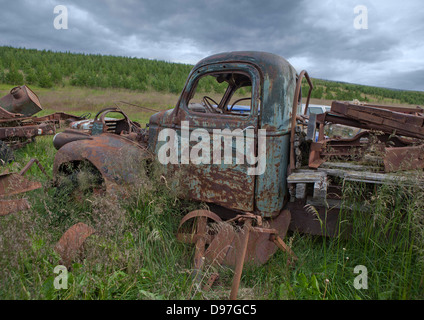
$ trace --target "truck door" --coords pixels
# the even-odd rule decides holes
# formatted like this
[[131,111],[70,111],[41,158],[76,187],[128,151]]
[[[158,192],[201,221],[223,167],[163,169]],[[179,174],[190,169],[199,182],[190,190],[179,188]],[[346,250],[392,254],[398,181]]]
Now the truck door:
[[179,151],[179,159],[182,175],[181,186],[186,189],[189,198],[201,201],[213,203],[232,209],[246,211],[254,211],[255,175],[252,169],[258,165],[256,157],[258,140],[258,113],[260,101],[260,79],[258,71],[252,66],[245,64],[226,63],[205,66],[193,71],[189,78],[180,100],[174,124],[177,132],[180,146]]

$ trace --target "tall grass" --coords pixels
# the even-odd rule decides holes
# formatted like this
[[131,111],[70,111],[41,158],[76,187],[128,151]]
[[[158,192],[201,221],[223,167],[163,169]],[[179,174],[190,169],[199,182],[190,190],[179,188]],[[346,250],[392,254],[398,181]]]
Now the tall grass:
[[[191,283],[189,270],[191,258],[186,246],[177,242],[174,234],[182,213],[191,208],[190,203],[182,204],[165,184],[151,180],[143,182],[122,200],[112,197],[89,196],[81,202],[75,201],[62,193],[58,196],[56,189],[38,190],[28,194],[32,206],[30,210],[3,217],[0,226],[1,269],[0,274],[1,281],[0,294],[1,298],[18,299],[147,299],[161,298],[186,299]],[[70,269],[68,286],[68,290],[55,290],[53,284],[56,275],[52,272],[60,259],[53,248],[65,230],[77,222],[83,222],[93,227],[97,231],[85,243],[84,254],[78,257]],[[24,157],[28,152],[35,156],[42,156],[37,147],[38,142],[23,149],[17,154],[17,158]]]
[[[289,274],[281,284],[279,290],[274,287],[274,297],[288,298],[325,299],[424,299],[424,229],[423,186],[416,181],[411,185],[383,185],[371,188],[361,183],[344,183],[344,207],[340,216],[340,234],[334,238],[318,237],[294,234],[293,249],[299,256],[299,263]],[[355,267],[360,265],[366,267],[368,279],[368,289],[355,289],[354,279],[361,274],[354,272]]]
[[[141,182],[122,199],[89,195],[80,202],[73,201],[49,187],[49,180],[35,167],[27,173],[28,177],[42,181],[46,188],[27,193],[32,209],[2,217],[0,221],[0,299],[226,299],[230,292],[233,269],[225,267],[219,268],[220,277],[209,292],[204,292],[195,284],[192,276],[193,246],[178,242],[175,236],[180,219],[187,212],[199,208],[198,204],[180,200],[175,192],[161,176],[161,170],[153,167],[151,177]],[[333,238],[313,236],[290,231],[284,241],[294,250],[299,259],[294,266],[287,265],[287,254],[279,250],[266,264],[260,266],[247,265],[244,269],[238,298],[254,299],[424,299],[424,206],[422,186],[415,183],[410,186],[397,186],[383,185],[372,189],[362,184],[345,182],[344,187],[345,205],[340,216],[341,235]],[[64,231],[77,222],[84,222],[95,229],[96,233],[87,239],[82,254],[75,259],[69,271],[68,289],[56,290],[53,285],[56,275],[53,271],[60,259],[54,248]],[[6,166],[11,171],[18,171],[32,157],[38,158],[51,176],[54,152],[50,137],[38,137],[35,142],[16,152],[16,162]],[[356,289],[354,268],[358,265],[366,266],[368,273],[368,289]],[[365,207],[368,211],[359,210]]]

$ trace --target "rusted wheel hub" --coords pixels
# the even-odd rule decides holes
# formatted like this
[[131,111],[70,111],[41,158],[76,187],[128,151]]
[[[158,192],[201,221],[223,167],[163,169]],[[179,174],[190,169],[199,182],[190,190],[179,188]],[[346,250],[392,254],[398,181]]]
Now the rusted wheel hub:
[[[187,243],[191,243],[195,244],[194,268],[197,276],[202,269],[205,262],[210,265],[225,265],[235,267],[232,291],[230,298],[236,299],[239,284],[244,263],[252,263],[258,265],[264,264],[275,252],[279,248],[287,252],[295,259],[297,259],[293,252],[282,240],[286,235],[290,221],[291,216],[289,210],[284,210],[274,219],[263,222],[260,216],[249,213],[238,215],[234,218],[224,222],[219,216],[212,212],[207,210],[197,210],[189,213],[181,220],[177,235],[178,240]],[[182,226],[191,219],[198,219],[193,227],[191,232],[182,232]],[[205,287],[209,288],[216,277],[215,273]],[[209,218],[214,222],[213,227],[207,224]]]

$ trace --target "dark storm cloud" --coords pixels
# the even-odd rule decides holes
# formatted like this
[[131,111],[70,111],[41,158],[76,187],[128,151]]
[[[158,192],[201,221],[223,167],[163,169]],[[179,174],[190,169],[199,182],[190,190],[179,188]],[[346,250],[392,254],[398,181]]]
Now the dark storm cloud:
[[[118,1],[56,0],[37,2],[20,0],[8,3],[0,3],[0,44],[31,48],[144,57],[189,63],[193,63],[205,56],[217,52],[239,50],[257,50],[273,52],[285,57],[299,70],[306,68],[313,77],[400,88],[424,90],[423,79],[416,70],[421,68],[424,54],[423,31],[424,8],[418,0],[402,4],[386,1],[314,1],[222,1],[177,0],[169,1]],[[53,8],[57,5],[65,5],[68,9],[68,30],[56,30],[53,26],[54,15]],[[356,16],[353,8],[359,4],[365,5],[368,10],[368,30],[355,30],[353,23]]]

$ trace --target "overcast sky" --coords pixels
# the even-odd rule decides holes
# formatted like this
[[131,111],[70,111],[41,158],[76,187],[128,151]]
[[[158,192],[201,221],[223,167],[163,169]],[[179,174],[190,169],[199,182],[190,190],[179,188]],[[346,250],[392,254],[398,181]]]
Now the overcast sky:
[[[0,45],[85,53],[95,53],[155,59],[193,64],[205,56],[223,51],[254,50],[272,52],[285,57],[299,71],[306,69],[312,77],[393,88],[416,90],[424,90],[424,2],[419,0],[390,1],[332,0],[287,1],[279,0],[244,1],[232,0],[120,0],[70,0],[10,1],[0,0]],[[59,19],[63,12],[54,13],[54,9],[58,4],[67,7],[67,29],[55,29],[54,20],[63,26],[66,21]],[[361,10],[355,12],[357,5]]]

